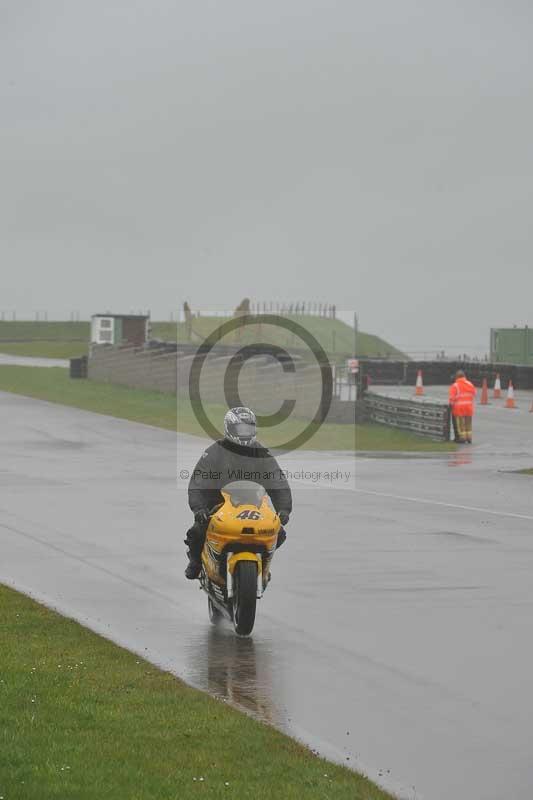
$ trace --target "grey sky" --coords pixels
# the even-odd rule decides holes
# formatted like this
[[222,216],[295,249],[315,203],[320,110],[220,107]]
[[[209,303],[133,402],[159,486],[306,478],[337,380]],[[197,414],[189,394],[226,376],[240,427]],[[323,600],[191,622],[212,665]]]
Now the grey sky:
[[533,323],[533,238],[531,225],[533,132],[532,8],[526,0],[503,2],[377,2],[297,0],[166,1],[0,0],[0,245],[1,283],[0,308],[29,313],[36,308],[64,314],[77,307],[86,315],[101,309],[151,308],[155,317],[165,317],[185,297],[195,306],[229,308],[242,298],[326,300],[359,312],[363,327],[411,349],[440,345],[486,345],[490,324]]

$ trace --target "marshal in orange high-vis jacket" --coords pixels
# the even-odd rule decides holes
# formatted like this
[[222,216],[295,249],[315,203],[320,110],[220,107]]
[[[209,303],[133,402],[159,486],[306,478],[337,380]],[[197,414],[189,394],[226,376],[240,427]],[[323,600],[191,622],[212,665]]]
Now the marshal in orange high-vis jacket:
[[456,372],[456,379],[449,390],[449,401],[454,419],[454,427],[456,435],[456,441],[463,443],[472,443],[472,419],[474,412],[474,402],[476,394],[476,389],[472,383],[468,381],[463,371]]

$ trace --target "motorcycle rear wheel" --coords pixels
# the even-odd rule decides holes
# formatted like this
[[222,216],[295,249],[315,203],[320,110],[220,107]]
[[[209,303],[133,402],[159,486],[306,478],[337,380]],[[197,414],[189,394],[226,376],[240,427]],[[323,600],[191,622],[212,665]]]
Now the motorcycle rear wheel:
[[235,632],[240,636],[249,636],[253,629],[255,620],[257,591],[257,565],[255,561],[241,561],[236,565],[235,580],[235,587],[233,601],[233,619]]

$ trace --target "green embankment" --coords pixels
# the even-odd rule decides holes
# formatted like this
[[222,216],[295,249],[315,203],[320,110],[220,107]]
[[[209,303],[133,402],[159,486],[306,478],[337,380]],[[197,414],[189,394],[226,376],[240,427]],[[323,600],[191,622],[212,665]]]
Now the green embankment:
[[[188,687],[168,673],[159,670],[142,659],[6,587],[0,586],[0,635],[3,647],[0,671],[0,797],[10,800],[183,800],[195,798],[246,800],[385,800],[390,797],[360,775],[319,758],[293,740],[214,699]],[[252,645],[251,640],[237,640],[236,647]]]
[[29,321],[0,321],[0,343],[15,341],[39,340],[48,341],[78,341],[84,343],[88,341],[90,333],[90,323],[86,321],[74,322],[63,322],[49,321],[45,322]]
[[[116,385],[69,378],[67,370],[63,368],[0,366],[0,390],[11,392],[57,403],[195,435],[205,436],[194,414],[187,397],[176,397],[170,394],[129,388]],[[435,442],[401,431],[377,425],[359,425],[323,424],[305,445],[306,449],[327,450],[360,450],[433,452],[454,450],[455,444]],[[265,445],[273,446],[296,436],[302,429],[302,422],[290,419],[273,429],[265,429],[259,433]],[[212,422],[221,421],[226,409],[222,406],[206,405],[206,411]]]
[[45,340],[26,342],[2,342],[0,339],[0,353],[18,356],[24,356],[46,358],[69,359],[87,355],[88,351],[88,342],[51,341]]
[[90,322],[60,322],[12,321],[0,321],[0,353],[13,355],[51,358],[68,359],[87,355],[90,335]]
[[[90,332],[89,322],[26,322],[0,321],[0,352],[30,356],[68,358],[82,355],[87,352]],[[312,334],[329,355],[340,358],[353,354],[354,340],[353,329],[343,321],[307,315],[289,317]],[[234,332],[222,341],[227,344],[237,343],[242,344],[264,341],[289,349],[306,347],[297,336],[283,329],[257,324]],[[406,358],[401,352],[380,338],[371,334],[359,333],[357,339],[357,350],[359,356],[373,356]],[[152,322],[152,335],[158,339],[183,342],[188,341],[188,332],[186,323]],[[194,342],[199,342],[230,318],[206,316],[195,318],[192,324]]]
[[[353,354],[354,344],[354,330],[342,320],[308,315],[290,315],[283,318],[295,322],[311,334],[329,355],[347,356]],[[307,348],[298,335],[284,329],[258,323],[236,331],[228,335],[223,342],[245,344],[263,341],[281,346],[288,349]],[[360,332],[357,337],[357,351],[359,356],[372,356],[405,358],[405,355],[388,343],[376,336]],[[231,318],[205,316],[194,318],[192,324],[193,340],[202,341],[214,330]],[[178,328],[178,341],[187,341],[188,331],[185,323],[179,323]],[[168,334],[171,329],[166,329]]]

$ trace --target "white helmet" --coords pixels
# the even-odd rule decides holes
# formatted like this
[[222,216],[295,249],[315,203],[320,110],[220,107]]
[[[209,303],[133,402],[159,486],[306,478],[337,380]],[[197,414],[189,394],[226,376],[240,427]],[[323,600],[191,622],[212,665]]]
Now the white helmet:
[[225,438],[234,443],[244,446],[252,446],[256,441],[256,417],[252,410],[246,407],[236,407],[231,409],[225,414],[224,421],[224,430]]

